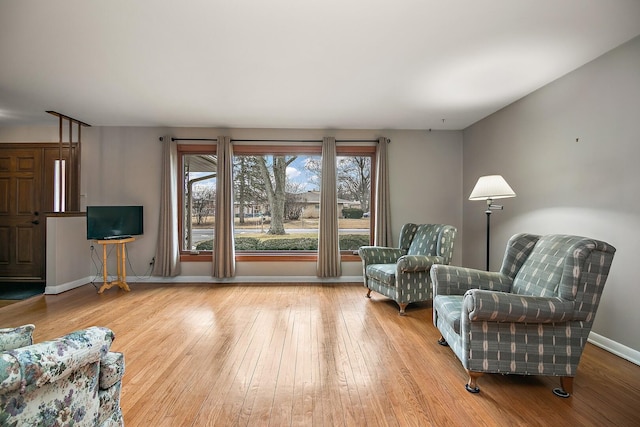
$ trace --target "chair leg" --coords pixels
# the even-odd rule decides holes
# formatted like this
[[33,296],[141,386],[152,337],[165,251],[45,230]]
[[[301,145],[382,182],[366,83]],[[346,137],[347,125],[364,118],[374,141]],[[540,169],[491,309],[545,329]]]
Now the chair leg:
[[366,297],[367,298],[371,298],[371,289],[368,289],[368,291]]
[[448,344],[445,338],[441,335],[437,342],[441,345],[447,347],[448,345]]
[[573,377],[560,377],[561,386],[552,390],[554,394],[559,397],[566,398],[570,397],[573,392]]
[[400,308],[399,315],[404,316],[406,314],[405,311],[406,306],[407,308],[408,303],[401,303],[403,304],[399,304]]
[[465,384],[465,387],[468,392],[473,393],[475,394],[480,392],[480,390],[477,384],[477,381],[479,377],[483,375],[483,373],[479,372],[471,371],[467,370],[468,376],[469,374],[469,379],[467,384]]

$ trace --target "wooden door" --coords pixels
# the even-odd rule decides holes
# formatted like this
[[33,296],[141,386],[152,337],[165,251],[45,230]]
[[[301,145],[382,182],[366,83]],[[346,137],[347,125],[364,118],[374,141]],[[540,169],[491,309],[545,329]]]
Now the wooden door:
[[45,281],[44,255],[45,251],[44,238],[44,219],[41,205],[43,185],[42,178],[42,148],[7,148],[4,146],[0,148],[0,281]]

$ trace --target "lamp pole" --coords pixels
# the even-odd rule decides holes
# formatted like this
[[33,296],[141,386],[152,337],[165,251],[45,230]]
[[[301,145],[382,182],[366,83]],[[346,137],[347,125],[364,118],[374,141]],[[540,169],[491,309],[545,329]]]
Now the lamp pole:
[[486,214],[486,271],[489,271],[490,261],[490,221],[492,201],[491,199],[487,199],[487,208],[485,212]]
[[503,206],[501,205],[493,204],[491,198],[487,198],[487,208],[485,212],[487,217],[486,234],[487,238],[486,245],[486,271],[489,271],[490,249],[490,216],[493,210],[502,210]]

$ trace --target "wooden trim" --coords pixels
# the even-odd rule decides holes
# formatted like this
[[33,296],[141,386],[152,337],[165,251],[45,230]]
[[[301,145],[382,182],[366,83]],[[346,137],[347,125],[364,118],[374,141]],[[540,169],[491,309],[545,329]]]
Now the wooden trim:
[[302,262],[317,261],[317,256],[315,253],[297,254],[268,253],[267,253],[255,253],[251,254],[236,254],[236,261],[261,262]]
[[48,217],[86,217],[86,212],[74,211],[67,211],[65,212],[44,212],[44,214]]
[[349,253],[350,254],[341,254],[341,261],[346,262],[361,262],[361,257],[358,255],[353,254]]
[[275,143],[272,145],[233,145],[233,155],[279,155],[317,154],[321,154],[322,150],[321,145],[301,145],[297,146],[285,145],[276,145]]
[[60,120],[64,119],[79,125],[86,127],[91,127],[91,125],[81,121],[55,111],[49,110],[45,112],[58,117],[59,117]]
[[195,254],[191,254],[187,251],[181,252],[179,261],[184,262],[212,262],[212,255],[209,253]]
[[186,154],[217,154],[217,144],[177,144],[177,149],[178,155],[185,153]]
[[[313,262],[317,261],[317,254],[313,253],[304,254],[262,253],[253,253],[249,254],[241,253],[239,255],[237,252],[235,258],[236,262]],[[212,256],[210,253],[192,254],[185,252],[180,255],[180,262],[212,262]],[[349,254],[345,254],[341,255],[341,262],[360,262],[361,258],[357,255]]]
[[[317,254],[293,254],[289,255],[285,254],[263,253],[259,254],[236,254],[235,259],[238,262],[300,262],[317,261]],[[181,254],[180,258],[181,262],[212,262],[212,255],[209,253],[193,254],[187,253]]]
[[[17,149],[22,149],[43,148],[58,148],[58,142],[2,142],[0,144],[0,148]],[[71,145],[76,146],[79,144],[75,142]]]
[[372,163],[374,163],[375,158],[376,146],[336,146],[336,152],[338,156],[368,156],[372,157]]

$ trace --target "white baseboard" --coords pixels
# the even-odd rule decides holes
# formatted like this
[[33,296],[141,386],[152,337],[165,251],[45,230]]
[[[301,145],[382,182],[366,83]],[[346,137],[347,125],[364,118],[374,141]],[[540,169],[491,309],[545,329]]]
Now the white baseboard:
[[588,341],[597,346],[635,364],[640,366],[640,352],[600,335],[590,331]]
[[244,276],[220,279],[209,276],[188,276],[166,277],[157,277],[153,276],[148,278],[128,278],[127,281],[131,283],[142,283],[146,282],[155,283],[236,283],[240,284],[255,283],[259,284],[262,283],[363,283],[362,276],[343,276],[336,278],[320,278],[313,276]]
[[[246,276],[220,279],[209,276],[192,276],[162,277],[153,276],[145,278],[131,276],[126,278],[128,283],[235,283],[240,284],[257,283],[255,284],[266,283],[356,283],[360,284],[363,283],[362,276],[344,276],[337,278],[320,278],[313,276]],[[101,286],[102,281],[96,281],[95,275],[61,284],[55,285],[47,285],[45,289],[45,294],[58,294],[84,285],[93,281],[96,285]]]
[[55,285],[51,285],[47,284],[44,293],[50,295],[59,294],[66,291],[77,288],[91,282],[93,279],[93,277],[87,277],[79,279],[73,281],[61,284]]

